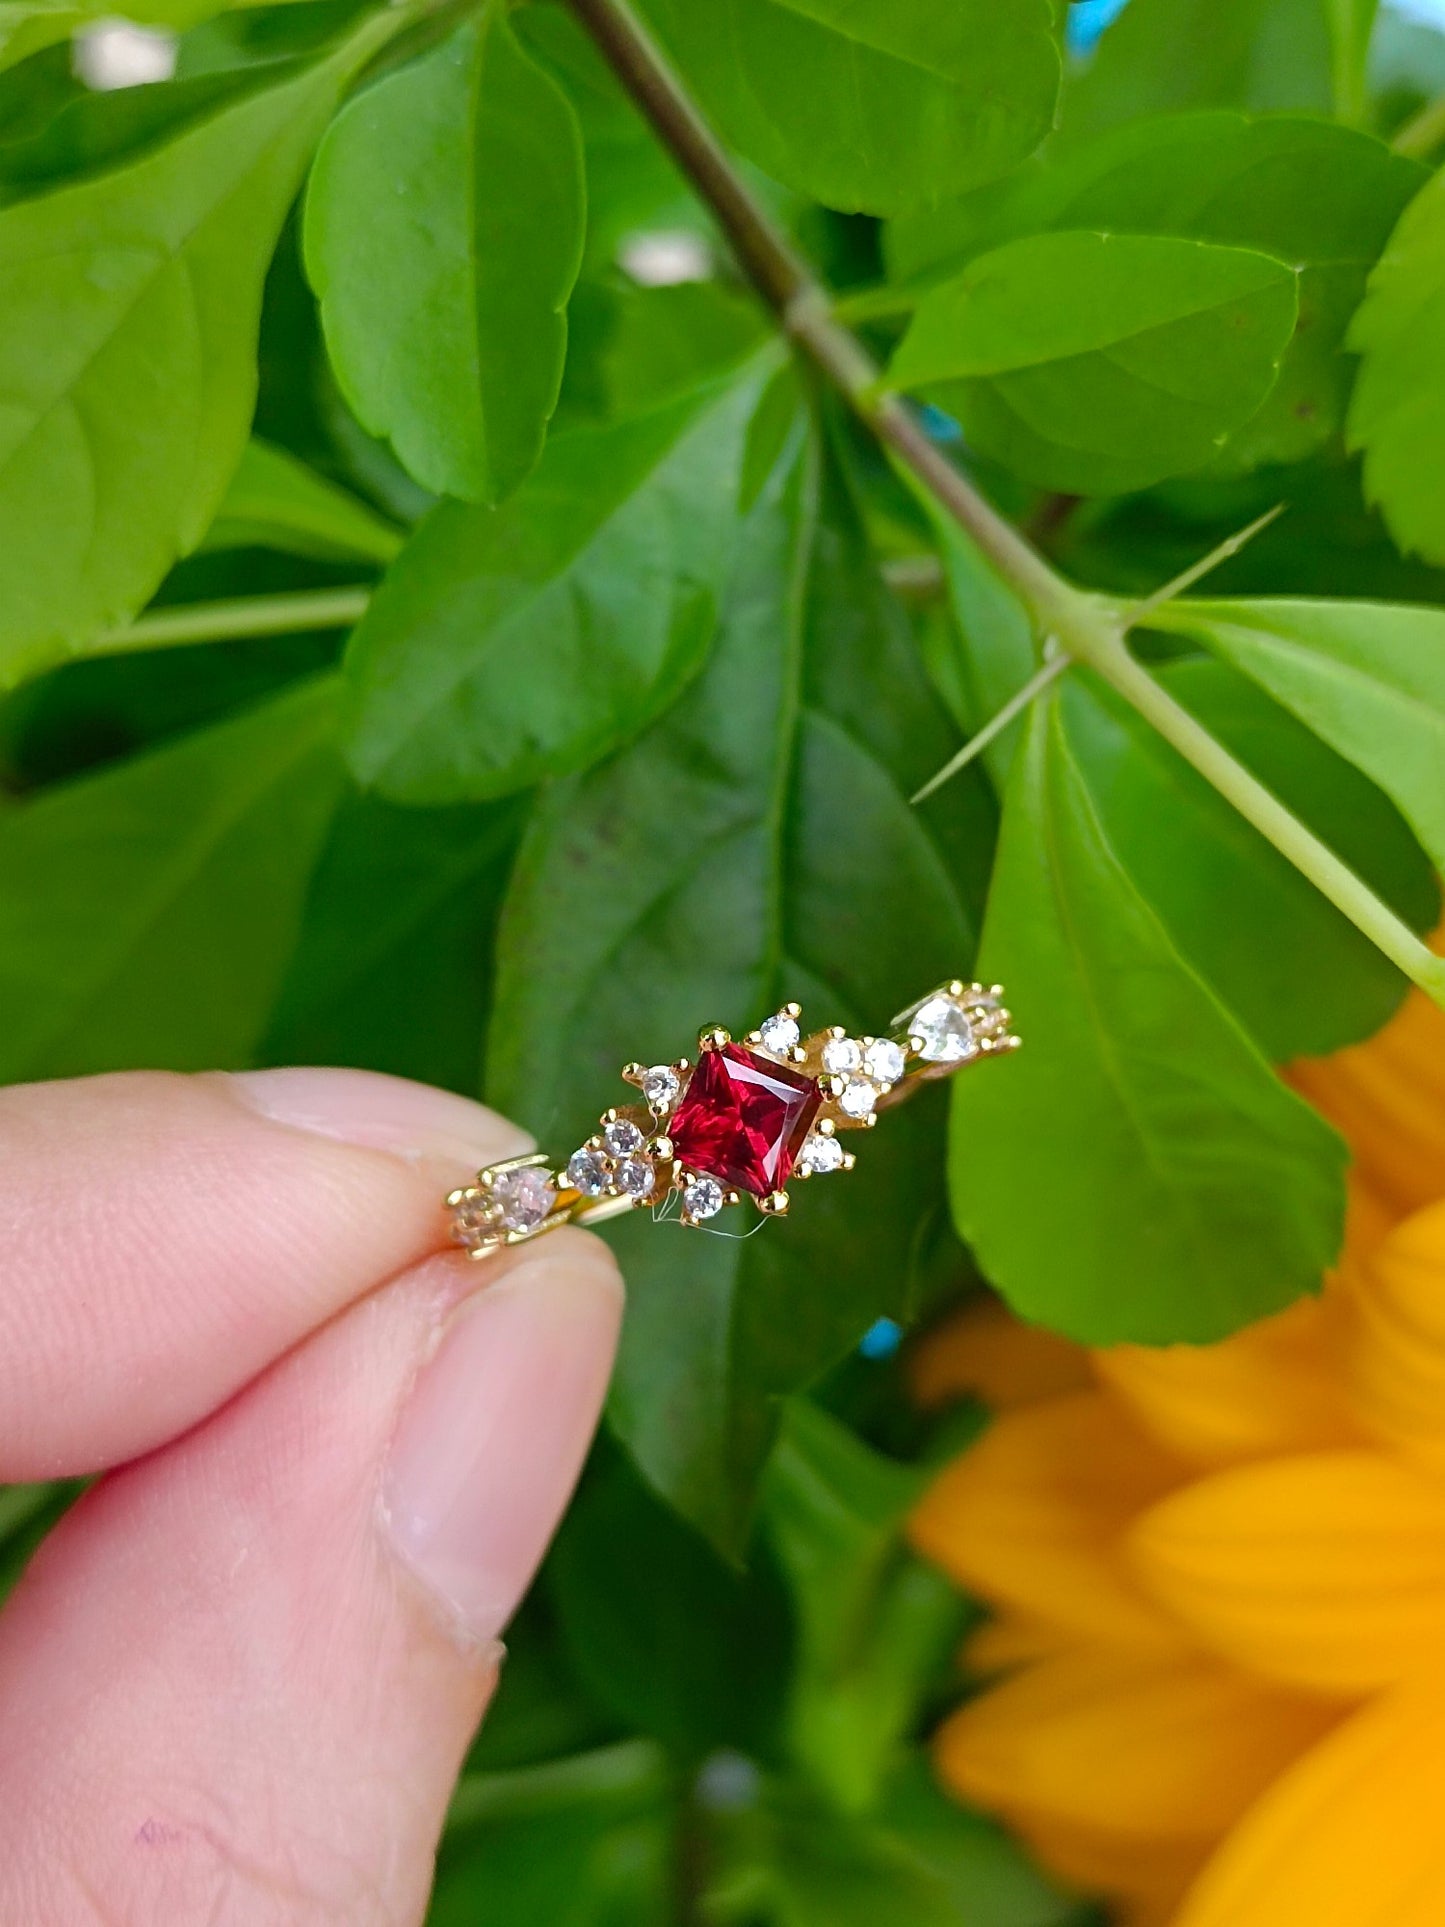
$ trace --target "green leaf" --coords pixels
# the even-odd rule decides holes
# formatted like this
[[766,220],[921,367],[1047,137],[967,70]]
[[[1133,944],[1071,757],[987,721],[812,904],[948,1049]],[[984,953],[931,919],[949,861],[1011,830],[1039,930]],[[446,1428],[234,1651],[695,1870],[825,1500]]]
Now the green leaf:
[[7,320],[0,352],[0,687],[86,646],[96,635],[135,614],[178,555],[195,547],[211,523],[246,444],[256,387],[255,351],[262,282],[277,234],[312,144],[345,81],[397,23],[374,18],[336,55],[281,85],[254,93],[129,166],[0,211],[0,277],[6,286]]
[[[705,675],[677,708],[627,752],[585,777],[544,791],[519,858],[502,931],[489,1093],[563,1153],[591,1129],[618,1066],[631,1057],[660,1062],[692,1048],[699,1025],[716,1020],[743,1028],[790,996],[803,1002],[810,1021],[875,1026],[935,982],[965,968],[973,942],[969,916],[892,766],[900,741],[910,745],[902,783],[921,782],[948,736],[895,608],[859,580],[872,568],[845,506],[829,495],[823,546],[815,543],[815,483],[795,444],[750,514],[725,622]],[[880,1312],[908,1313],[918,1255],[938,1215],[937,1121],[922,1098],[864,1143],[854,1173],[801,1186],[795,1213],[751,1236],[695,1234],[634,1219],[613,1231],[629,1282],[629,1310],[612,1404],[613,1424],[655,1487],[729,1552],[739,1546],[774,1422],[773,1398],[805,1382],[850,1347]],[[813,624],[804,628],[803,595],[812,584]]]
[[1244,599],[1175,602],[1150,615],[1150,626],[1195,637],[1263,688],[1315,734],[1363,772],[1394,801],[1440,872],[1445,867],[1445,610],[1370,603]]
[[898,1786],[882,1816],[866,1818],[842,1812],[788,1783],[766,1783],[757,1809],[722,1821],[721,1865],[707,1899],[707,1918],[744,1927],[991,1927],[1080,1927],[1095,1916],[1076,1901],[1054,1892],[995,1826],[950,1804],[933,1784],[922,1762]]
[[593,1752],[512,1772],[466,1775],[457,1789],[438,1862],[436,1887],[427,1917],[430,1927],[474,1927],[482,1920],[511,1927],[667,1927],[671,1886],[672,1776],[662,1750],[647,1741],[629,1740]]
[[502,794],[592,763],[637,732],[671,703],[699,668],[711,641],[735,532],[744,435],[761,379],[756,373],[618,425],[556,437],[533,479],[499,510],[443,504],[427,518],[390,571],[350,647],[352,763],[360,779],[407,803],[442,803]]
[[1342,352],[1345,331],[1364,294],[1367,277],[1399,216],[1424,179],[1421,168],[1370,136],[1324,121],[1282,117],[1254,121],[1218,111],[1130,124],[1067,151],[1047,168],[996,194],[951,252],[965,256],[1022,235],[1070,228],[1169,236],[1257,250],[1289,264],[1299,272],[1299,315],[1278,381],[1254,419],[1232,437],[1224,459],[1231,468],[1302,459],[1342,426],[1353,368]]
[[330,679],[309,683],[229,722],[0,811],[0,999],[7,1015],[0,1047],[0,1082],[146,1066],[189,1070],[244,1065],[253,1055],[296,938],[310,871],[339,793],[342,771],[334,748],[336,689]]
[[1445,173],[1432,177],[1405,211],[1369,281],[1368,293],[1350,331],[1350,346],[1362,356],[1348,423],[1349,446],[1363,451],[1366,496],[1379,507],[1397,544],[1436,563],[1445,562],[1445,506],[1439,486],[1439,451],[1445,431],[1445,375],[1437,347],[1445,320]]
[[[1179,948],[1273,1061],[1326,1053],[1370,1035],[1386,1021],[1403,997],[1406,983],[1380,952],[1205,782],[1104,686],[1072,677],[1061,693],[1069,735],[1109,842]],[[1165,664],[1158,677],[1217,737],[1245,758],[1282,798],[1421,930],[1431,927],[1440,905],[1429,864],[1390,801],[1242,677],[1207,657]]]
[[1344,1145],[1272,1072],[1261,1055],[1184,960],[1126,871],[1110,838],[1057,700],[1042,700],[1013,766],[984,942],[983,970],[1005,980],[1026,1047],[1006,1066],[960,1077],[955,1088],[950,1168],[956,1218],[985,1272],[1023,1316],[1091,1344],[1211,1341],[1315,1288],[1338,1248],[1342,1225]]
[[1266,112],[1293,111],[1328,113],[1331,103],[1331,47],[1321,0],[1133,0],[1103,37],[1095,54],[1065,93],[1062,137],[1084,136],[1143,116],[1203,107],[1228,106]]
[[902,1542],[901,1525],[935,1473],[928,1465],[906,1465],[884,1458],[815,1405],[797,1398],[787,1403],[782,1432],[764,1484],[765,1529],[792,1586],[800,1630],[789,1712],[790,1750],[815,1784],[848,1811],[861,1812],[873,1806],[920,1714],[920,1703],[941,1676],[956,1646],[966,1607],[949,1584],[911,1558]]
[[925,205],[1007,172],[1035,148],[1052,127],[1060,69],[1049,0],[954,0],[942,8],[932,0],[720,0],[703,7],[690,0],[648,0],[646,10],[723,136],[774,177],[831,207],[884,214]]
[[341,804],[312,880],[296,946],[261,1053],[268,1063],[347,1063],[416,1078],[474,1095],[480,1090],[485,1027],[492,986],[495,925],[524,814],[516,803],[435,811],[396,808],[374,797],[352,795]]
[[992,251],[924,298],[892,362],[890,378],[897,386],[919,389],[961,419],[969,442],[1038,486],[1081,494],[1121,493],[1203,466],[1258,409],[1277,377],[1298,314],[1294,271],[1262,253],[1177,239],[1079,231],[1029,236]]
[[649,1490],[623,1453],[602,1441],[561,1530],[547,1569],[547,1592],[576,1674],[599,1706],[630,1729],[641,1729],[687,1757],[727,1745],[758,1754],[775,1752],[789,1670],[792,1633],[788,1596],[771,1558],[757,1555],[743,1574],[730,1566]]
[[249,441],[215,519],[201,546],[204,550],[260,546],[324,560],[355,560],[384,565],[396,557],[404,541],[401,533],[354,496],[312,470],[287,451],[255,437]]
[[559,390],[567,335],[565,309],[582,257],[584,198],[580,132],[567,98],[518,46],[501,0],[491,1],[426,56],[388,75],[350,102],[330,128],[317,158],[305,211],[306,268],[321,304],[328,349],[343,390],[363,425],[390,439],[405,467],[431,491],[492,504],[511,493],[536,464]]

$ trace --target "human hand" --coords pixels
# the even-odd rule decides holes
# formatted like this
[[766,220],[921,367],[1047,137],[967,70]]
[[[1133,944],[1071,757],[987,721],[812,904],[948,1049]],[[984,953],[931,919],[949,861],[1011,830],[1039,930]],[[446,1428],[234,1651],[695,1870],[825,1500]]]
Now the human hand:
[[0,1915],[5,1927],[252,1927],[252,1923],[397,1927],[424,1915],[437,1839],[453,1781],[496,1678],[497,1645],[566,1502],[600,1410],[620,1320],[621,1284],[605,1246],[571,1229],[478,1266],[438,1246],[440,1194],[478,1166],[526,1148],[521,1131],[470,1101],[371,1073],[293,1069],[234,1076],[119,1075],[0,1091],[0,1483],[104,1472],[47,1540],[0,1616]]

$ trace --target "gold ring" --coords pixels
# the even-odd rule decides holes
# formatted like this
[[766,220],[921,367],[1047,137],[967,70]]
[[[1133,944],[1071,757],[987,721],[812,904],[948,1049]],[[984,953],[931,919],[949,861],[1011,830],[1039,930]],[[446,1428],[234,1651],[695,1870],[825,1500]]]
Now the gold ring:
[[854,1036],[836,1024],[803,1038],[798,1003],[784,1005],[738,1043],[721,1027],[701,1031],[697,1059],[650,1066],[630,1062],[620,1074],[642,1100],[606,1110],[596,1131],[558,1169],[542,1151],[483,1167],[474,1183],[448,1195],[454,1239],[477,1260],[570,1223],[593,1224],[637,1208],[696,1228],[748,1196],[765,1216],[782,1216],[789,1208],[788,1182],[851,1169],[856,1160],[839,1133],[874,1126],[881,1111],[904,1101],[923,1084],[1019,1046],[1000,988],[954,980],[925,995],[892,1019],[888,1034]]

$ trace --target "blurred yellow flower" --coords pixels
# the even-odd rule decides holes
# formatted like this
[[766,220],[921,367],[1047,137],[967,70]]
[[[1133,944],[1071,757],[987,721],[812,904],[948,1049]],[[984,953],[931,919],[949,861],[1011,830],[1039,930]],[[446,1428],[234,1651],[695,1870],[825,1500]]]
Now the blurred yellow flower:
[[938,1479],[912,1521],[916,1546],[995,1610],[965,1654],[985,1687],[945,1723],[936,1742],[939,1772],[958,1795],[1005,1818],[1054,1873],[1110,1900],[1127,1927],[1435,1927],[1445,1923],[1445,1016],[1416,995],[1371,1043],[1295,1070],[1294,1081],[1349,1137],[1354,1153],[1347,1252],[1321,1295],[1214,1346],[1088,1352],[1024,1327],[992,1304],[973,1308],[921,1348],[915,1377],[929,1402],[971,1391],[998,1411],[986,1435]]

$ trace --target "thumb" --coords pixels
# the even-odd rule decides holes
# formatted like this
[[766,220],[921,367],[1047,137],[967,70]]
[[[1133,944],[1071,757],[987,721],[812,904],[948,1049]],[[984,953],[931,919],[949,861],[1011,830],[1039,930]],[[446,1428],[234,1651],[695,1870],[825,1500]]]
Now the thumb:
[[479,1268],[458,1254],[430,1260],[334,1319],[189,1436],[106,1478],[56,1528],[0,1619],[0,1919],[124,1923],[185,1922],[403,1924],[423,1917],[435,1848],[454,1778],[494,1680],[497,1637],[520,1600],[572,1488],[604,1396],[620,1314],[620,1284],[606,1247],[582,1233],[562,1232]]

